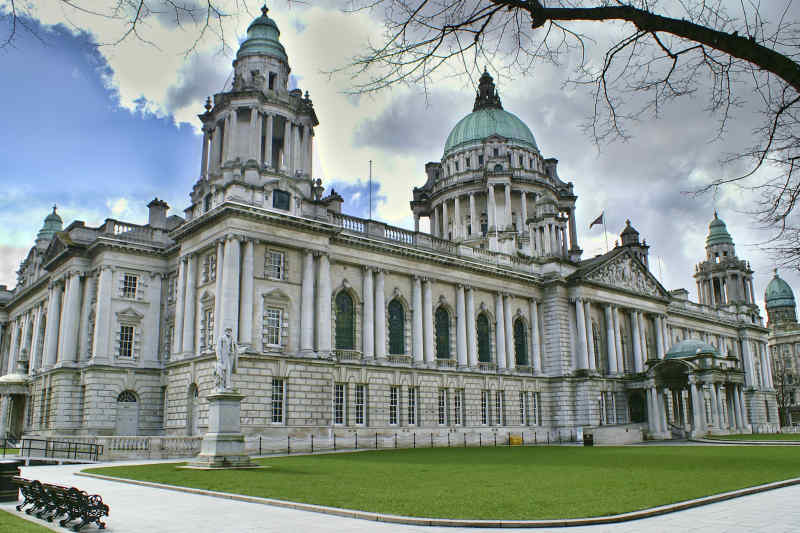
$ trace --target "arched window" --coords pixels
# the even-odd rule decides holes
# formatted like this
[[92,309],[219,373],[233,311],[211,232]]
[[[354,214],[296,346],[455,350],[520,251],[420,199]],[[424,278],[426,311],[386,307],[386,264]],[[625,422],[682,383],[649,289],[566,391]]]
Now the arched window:
[[476,325],[478,346],[478,358],[479,362],[487,363],[491,362],[490,335],[490,328],[488,318],[483,313],[478,316]]
[[436,310],[435,317],[435,331],[436,353],[436,357],[442,359],[450,359],[450,319],[449,314],[443,306],[441,306]]
[[528,358],[527,354],[528,350],[527,343],[527,338],[526,325],[522,318],[517,318],[514,322],[514,329],[513,327],[516,364],[520,366],[528,366]]
[[335,340],[335,349],[351,350],[355,349],[355,334],[354,303],[352,297],[344,290],[338,293],[335,300],[336,315]]
[[393,299],[388,306],[389,345],[389,355],[400,355],[405,354],[405,319],[403,306],[397,299]]
[[126,402],[124,403],[131,402],[137,402],[137,399],[135,393],[129,390],[127,390],[120,393],[117,399],[117,402]]

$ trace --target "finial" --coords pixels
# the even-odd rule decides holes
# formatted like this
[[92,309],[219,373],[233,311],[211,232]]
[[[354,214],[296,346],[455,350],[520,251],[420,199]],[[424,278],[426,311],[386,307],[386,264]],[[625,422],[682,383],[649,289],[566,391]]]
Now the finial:
[[205,106],[204,106],[207,112],[211,110],[213,106],[212,105],[210,96],[206,98]]
[[267,16],[268,9],[265,3],[261,8],[262,16]]
[[305,92],[305,99],[308,100],[309,98],[309,93],[307,89]]
[[628,219],[626,219],[626,226],[630,226],[631,224],[630,220]]
[[488,74],[488,70],[486,64],[484,67],[484,73],[487,74]]
[[716,210],[714,212],[714,218],[717,219],[718,219],[718,214]]
[[774,268],[774,273],[777,278],[778,276],[778,268]]
[[58,214],[56,213],[57,207],[57,206],[55,203],[53,206],[53,214]]

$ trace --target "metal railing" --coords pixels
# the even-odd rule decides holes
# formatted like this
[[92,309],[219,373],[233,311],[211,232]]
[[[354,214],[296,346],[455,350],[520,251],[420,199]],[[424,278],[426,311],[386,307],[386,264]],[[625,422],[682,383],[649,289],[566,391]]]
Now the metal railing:
[[19,451],[20,456],[25,457],[34,457],[79,460],[83,460],[96,462],[103,452],[103,446],[93,443],[57,440],[24,438],[23,437]]

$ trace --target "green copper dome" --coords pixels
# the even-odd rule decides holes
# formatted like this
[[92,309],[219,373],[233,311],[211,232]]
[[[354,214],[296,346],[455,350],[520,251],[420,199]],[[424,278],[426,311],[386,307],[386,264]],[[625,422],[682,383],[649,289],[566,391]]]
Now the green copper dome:
[[53,206],[53,211],[45,218],[43,226],[37,234],[37,240],[40,239],[51,240],[56,233],[60,232],[63,228],[63,222],[60,216],[56,212],[56,206]]
[[480,141],[492,135],[496,135],[516,141],[534,150],[538,150],[534,137],[529,128],[515,115],[502,109],[492,108],[484,108],[471,113],[459,121],[450,133],[445,144],[444,152],[445,156],[462,145],[474,141]]
[[765,293],[765,305],[767,309],[782,307],[795,307],[795,301],[792,290],[788,284],[780,277],[775,268],[775,276],[767,286]]
[[237,59],[247,56],[258,55],[264,55],[274,57],[288,63],[288,58],[284,48],[279,41],[280,32],[274,20],[267,16],[268,9],[264,6],[261,10],[263,15],[253,21],[248,28],[247,33],[247,38],[241,45],[237,53]]
[[706,246],[710,246],[720,244],[726,244],[733,245],[733,241],[732,238],[728,232],[725,224],[722,220],[718,218],[716,211],[713,219],[709,226],[709,233],[706,240]]
[[504,110],[492,78],[485,70],[479,81],[479,87],[472,112],[457,123],[448,136],[444,150],[445,157],[452,151],[468,143],[479,141],[493,135],[497,135],[525,145],[534,150],[538,150],[533,134],[523,121],[513,114]]
[[672,346],[665,355],[665,359],[677,359],[689,357],[692,357],[699,354],[706,354],[710,353],[717,357],[721,357],[720,354],[716,348],[709,344],[697,339],[686,339]]

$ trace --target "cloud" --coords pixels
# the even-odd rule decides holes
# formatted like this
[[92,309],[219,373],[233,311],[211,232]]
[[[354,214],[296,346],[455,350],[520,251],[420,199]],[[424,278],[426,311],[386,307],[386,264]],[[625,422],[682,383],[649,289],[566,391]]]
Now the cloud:
[[13,246],[0,245],[0,284],[6,285],[9,289],[15,287],[17,278],[16,273],[22,260],[24,260],[28,252],[29,248]]
[[[191,106],[195,109],[200,110],[204,104],[207,97],[217,92],[221,91],[227,79],[230,75],[230,68],[225,68],[227,64],[219,54],[214,52],[201,52],[191,56],[180,68],[177,75],[177,82],[167,87],[164,105],[167,112],[175,113]],[[196,119],[194,125],[199,125]]]

